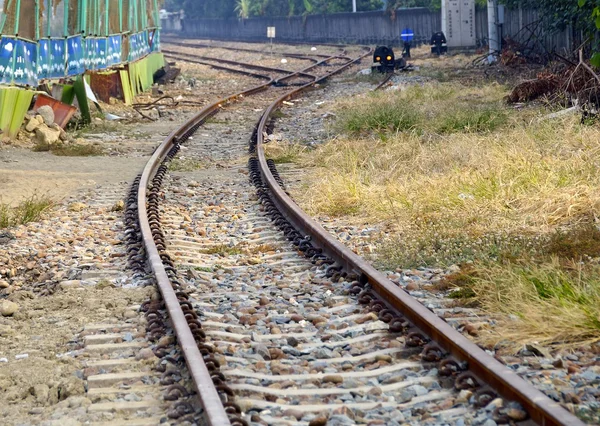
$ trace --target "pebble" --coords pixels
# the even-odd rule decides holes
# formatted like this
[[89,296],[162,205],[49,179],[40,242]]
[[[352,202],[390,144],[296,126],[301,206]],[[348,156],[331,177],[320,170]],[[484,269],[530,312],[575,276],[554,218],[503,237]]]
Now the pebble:
[[7,300],[3,300],[0,304],[0,314],[3,316],[11,316],[18,311],[20,307],[17,303]]
[[152,359],[156,357],[154,353],[151,348],[143,348],[136,354],[135,358],[138,360],[147,360]]
[[328,376],[324,376],[322,380],[323,383],[333,383],[338,384],[343,383],[344,379],[341,375],[326,375]]
[[328,420],[327,417],[323,416],[319,416],[309,422],[309,426],[325,426],[328,424]]

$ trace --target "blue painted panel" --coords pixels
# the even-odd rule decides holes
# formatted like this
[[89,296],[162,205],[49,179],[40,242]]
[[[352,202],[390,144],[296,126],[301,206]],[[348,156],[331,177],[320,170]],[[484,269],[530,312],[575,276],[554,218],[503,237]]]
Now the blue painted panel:
[[4,83],[7,84],[12,83],[13,79],[14,65],[14,55],[16,47],[16,40],[12,38],[6,37],[2,37],[0,40],[0,83]]
[[40,39],[38,43],[38,66],[37,70],[39,79],[45,79],[49,78],[50,74],[51,58],[51,50],[50,39]]
[[66,62],[67,58],[66,55],[67,51],[66,46],[67,41],[64,39],[51,39],[50,42],[51,50],[50,73],[49,77],[54,78],[60,78],[65,76],[66,72]]
[[83,41],[81,34],[76,36],[70,37],[67,40],[67,75],[72,76],[85,73],[85,68],[84,64],[85,62]]
[[122,40],[121,35],[116,35],[108,37],[108,61],[107,65],[109,66],[121,63],[122,61]]
[[15,57],[13,79],[13,83],[32,86],[37,86],[38,82],[37,69],[37,43],[17,39],[15,47]]
[[108,39],[105,37],[101,37],[96,40],[96,51],[97,65],[97,69],[101,70],[102,69],[106,69],[108,65]]

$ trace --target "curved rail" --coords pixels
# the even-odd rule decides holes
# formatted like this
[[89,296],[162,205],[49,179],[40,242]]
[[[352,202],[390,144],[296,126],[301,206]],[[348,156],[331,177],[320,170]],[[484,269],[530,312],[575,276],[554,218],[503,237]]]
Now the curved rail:
[[216,426],[231,425],[229,420],[195,340],[188,325],[166,271],[154,240],[147,212],[147,189],[158,168],[167,155],[174,143],[187,133],[192,131],[195,126],[218,110],[223,103],[264,90],[270,86],[273,80],[269,81],[242,92],[230,96],[215,102],[203,109],[182,126],[170,133],[155,151],[142,172],[137,200],[138,206],[138,216],[142,238],[147,252],[149,263],[155,276],[174,328],[178,341],[183,353],[202,406],[205,410],[208,426]]
[[533,420],[542,425],[555,425],[584,426],[583,422],[521,378],[514,372],[499,362],[397,286],[384,275],[332,236],[320,225],[305,213],[287,194],[279,185],[268,166],[264,150],[264,130],[274,109],[306,87],[301,87],[281,97],[266,109],[258,127],[256,151],[262,177],[271,192],[272,200],[281,213],[294,227],[305,235],[310,235],[313,243],[350,272],[356,273],[363,283],[368,283],[386,304],[399,312],[451,356],[460,361],[468,363],[469,370],[506,399],[519,402],[525,409]]
[[[170,133],[155,151],[143,170],[140,180],[137,198],[139,227],[143,243],[147,253],[148,261],[154,274],[164,301],[176,335],[202,406],[205,411],[206,424],[210,426],[223,426],[231,424],[229,419],[195,339],[191,331],[165,268],[155,241],[150,220],[148,216],[147,195],[151,181],[175,144],[194,131],[201,122],[214,114],[224,103],[265,90],[275,81],[269,77],[269,81],[244,91],[219,100],[204,108],[180,127]],[[326,77],[344,69],[355,61],[349,62],[315,81],[321,81]],[[249,75],[258,76],[257,74],[215,66],[215,67]],[[311,86],[314,82],[309,82],[300,89],[304,89]]]

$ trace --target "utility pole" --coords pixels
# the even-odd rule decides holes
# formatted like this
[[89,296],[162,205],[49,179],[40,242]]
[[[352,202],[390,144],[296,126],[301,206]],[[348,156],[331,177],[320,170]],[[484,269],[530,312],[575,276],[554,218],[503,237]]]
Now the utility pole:
[[496,61],[496,56],[500,48],[500,43],[498,33],[497,9],[496,0],[488,0],[488,8],[487,6],[488,14],[488,35],[489,51],[488,62],[491,63]]
[[353,13],[356,13],[357,9],[356,11],[356,0],[352,0]]

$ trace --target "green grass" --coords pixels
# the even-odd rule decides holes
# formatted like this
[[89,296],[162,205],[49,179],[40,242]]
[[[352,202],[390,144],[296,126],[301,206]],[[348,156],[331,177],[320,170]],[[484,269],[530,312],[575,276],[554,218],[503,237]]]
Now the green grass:
[[453,84],[431,84],[426,86],[416,86],[393,92],[375,92],[358,100],[354,99],[341,104],[335,126],[338,131],[354,135],[392,135],[399,132],[416,132],[420,134],[446,134],[462,132],[469,133],[490,132],[499,128],[508,122],[509,113],[501,101],[504,90],[500,85],[477,93],[475,89]]
[[7,204],[0,203],[0,228],[6,228],[29,223],[40,219],[55,205],[54,201],[47,197],[34,195],[19,203],[16,207],[12,207]]

